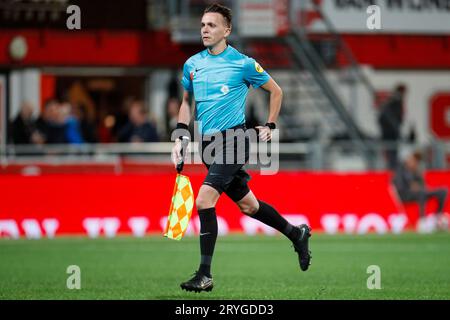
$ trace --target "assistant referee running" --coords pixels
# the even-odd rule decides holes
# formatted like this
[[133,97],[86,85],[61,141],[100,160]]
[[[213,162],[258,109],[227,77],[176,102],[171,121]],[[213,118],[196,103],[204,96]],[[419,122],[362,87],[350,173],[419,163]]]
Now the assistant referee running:
[[[270,205],[258,199],[249,188],[247,183],[250,177],[243,167],[248,160],[249,150],[248,137],[242,137],[245,148],[240,148],[234,139],[226,139],[226,130],[245,130],[245,105],[249,87],[262,88],[270,93],[269,116],[266,125],[257,127],[260,141],[269,141],[272,136],[272,131],[275,127],[282,101],[282,91],[278,85],[255,60],[241,53],[226,43],[232,28],[232,14],[230,9],[218,4],[214,4],[205,9],[201,22],[201,38],[206,49],[189,58],[184,64],[182,83],[184,89],[182,102],[179,111],[177,128],[178,132],[186,131],[190,122],[190,95],[194,95],[196,106],[195,113],[203,139],[200,145],[203,151],[212,146],[215,151],[210,160],[201,152],[203,162],[208,169],[208,173],[198,193],[196,204],[200,221],[200,265],[192,278],[180,285],[182,289],[189,291],[212,291],[213,281],[211,273],[211,266],[218,230],[215,206],[221,194],[225,193],[237,204],[241,212],[274,228],[291,240],[298,257],[301,270],[306,271],[310,264],[311,255],[307,245],[311,233],[308,225],[293,226],[287,221]],[[184,135],[180,134],[176,140],[172,152],[172,158],[175,165],[182,160],[181,149],[181,141]],[[231,163],[226,161],[229,154],[236,155]],[[215,139],[220,137],[225,139]]]

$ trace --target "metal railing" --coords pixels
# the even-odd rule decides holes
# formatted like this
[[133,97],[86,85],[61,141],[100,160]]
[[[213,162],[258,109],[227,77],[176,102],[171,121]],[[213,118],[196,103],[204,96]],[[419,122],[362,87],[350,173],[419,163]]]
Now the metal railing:
[[322,94],[327,97],[330,103],[330,107],[333,107],[339,117],[345,124],[350,136],[355,144],[366,157],[369,164],[371,157],[363,135],[347,109],[342,102],[325,76],[324,73],[325,68],[317,53],[312,48],[311,44],[303,32],[299,31],[292,34],[286,38],[289,45],[293,48],[292,52],[303,66],[308,69],[322,90]]
[[368,77],[364,73],[361,68],[357,60],[353,54],[350,48],[339,33],[336,28],[328,17],[323,11],[320,5],[316,1],[311,1],[314,10],[319,13],[320,17],[326,28],[328,35],[331,35],[333,39],[337,42],[338,47],[337,50],[341,49],[343,56],[347,62],[349,67],[351,71],[349,75],[354,78],[354,80],[364,85],[367,90],[375,100],[375,94],[376,90]]
[[[447,159],[450,155],[450,142],[433,140],[426,147],[401,141],[389,143],[376,140],[368,142],[368,147],[373,157],[374,166],[368,167],[364,156],[351,141],[341,141],[323,142],[315,141],[296,143],[279,143],[277,147],[270,151],[270,156],[278,159],[280,170],[322,170],[347,171],[386,170],[387,166],[386,152],[395,151],[400,159],[412,151],[420,149],[425,156],[426,167],[432,169],[448,169]],[[107,144],[59,145],[8,145],[0,151],[0,166],[4,168],[11,165],[49,164],[53,165],[76,164],[80,165],[89,164],[107,164],[117,167],[116,172],[121,172],[120,167],[124,159],[150,165],[171,165],[170,154],[174,143],[168,142],[160,143],[111,143]],[[198,142],[192,142],[190,147],[191,157],[195,163],[201,164],[198,146]],[[259,151],[257,143],[252,143],[250,147],[251,156]],[[257,168],[258,164],[251,164],[249,168]]]

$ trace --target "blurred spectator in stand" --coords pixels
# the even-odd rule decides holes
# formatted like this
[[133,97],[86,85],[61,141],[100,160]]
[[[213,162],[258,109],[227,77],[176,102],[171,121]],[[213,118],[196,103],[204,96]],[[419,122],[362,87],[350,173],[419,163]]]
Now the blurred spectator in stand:
[[181,103],[178,99],[178,98],[173,97],[168,100],[167,104],[166,115],[166,134],[167,132],[166,140],[170,142],[170,136],[172,132],[176,129],[176,126],[178,122],[178,117],[179,107]]
[[408,133],[407,138],[408,143],[412,144],[416,143],[417,136],[415,126],[414,124],[410,124]]
[[422,159],[422,153],[417,151],[408,156],[404,162],[399,165],[393,178],[393,183],[402,202],[406,203],[415,202],[419,204],[419,231],[422,230],[426,222],[425,217],[425,208],[427,201],[432,198],[436,198],[438,202],[438,207],[436,212],[437,216],[438,226],[443,229],[448,229],[448,220],[443,211],[448,192],[447,188],[441,187],[443,188],[430,189],[426,187],[423,175],[420,169],[420,163]]
[[148,114],[145,109],[142,101],[135,101],[130,105],[129,115],[129,119],[125,126],[120,130],[118,134],[118,138],[119,142],[155,142],[159,141],[159,140],[155,126],[151,124],[148,120]]
[[176,69],[172,73],[171,78],[167,86],[168,94],[168,98],[175,98],[179,99],[180,97],[179,82]]
[[61,144],[66,143],[65,127],[65,123],[64,114],[61,112],[62,110],[57,100],[53,99],[49,99],[45,104],[43,112],[36,122],[36,126],[37,130],[42,137],[44,142],[48,144]]
[[95,125],[88,119],[87,114],[87,110],[86,106],[82,104],[77,103],[72,106],[72,112],[74,117],[78,120],[81,133],[83,140],[88,143],[97,143],[98,141]]
[[392,170],[396,169],[398,162],[398,143],[400,139],[400,135],[403,118],[403,107],[406,88],[402,83],[396,86],[393,94],[388,99],[385,103],[381,105],[378,121],[381,129],[382,140],[386,145],[385,152],[388,168]]
[[67,143],[72,144],[82,144],[85,142],[82,136],[82,134],[79,120],[73,113],[73,109],[72,105],[68,102],[63,102],[60,107],[60,112],[61,122],[65,124],[65,139]]
[[114,118],[115,120],[111,132],[112,135],[117,138],[120,131],[127,123],[128,121],[128,116],[131,105],[136,99],[135,97],[129,96],[124,99],[122,104],[120,110],[114,114]]
[[178,114],[180,103],[180,94],[178,80],[176,71],[173,71],[170,79],[167,85],[167,100],[166,104],[165,125],[165,140],[170,142],[171,134],[175,128],[178,121]]
[[109,115],[107,110],[103,108],[102,107],[99,111],[99,115],[98,120],[97,129],[99,140],[99,142],[104,143],[116,142],[115,141],[115,140],[113,136],[112,137],[112,133],[115,123],[115,117],[110,114]]
[[33,117],[33,107],[31,103],[26,101],[22,104],[20,112],[14,120],[11,125],[11,132],[12,142],[15,144],[29,144],[33,143],[37,144],[41,144],[44,142],[43,138],[36,130],[36,126],[35,121]]

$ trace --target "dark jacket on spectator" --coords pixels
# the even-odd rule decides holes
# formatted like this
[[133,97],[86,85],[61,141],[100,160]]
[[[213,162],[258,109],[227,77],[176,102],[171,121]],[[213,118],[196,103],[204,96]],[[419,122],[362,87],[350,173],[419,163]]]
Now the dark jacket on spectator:
[[411,190],[411,186],[413,182],[419,183],[423,188],[424,184],[424,180],[421,174],[408,170],[404,164],[398,166],[393,178],[393,183],[395,186],[400,197],[400,198],[404,199]]
[[11,129],[12,139],[14,144],[30,144],[31,142],[31,136],[35,129],[36,129],[34,121],[24,121],[22,117],[19,114],[12,123]]
[[66,138],[65,129],[65,125],[56,123],[49,122],[40,117],[36,122],[36,126],[39,132],[44,135],[45,139],[45,143],[50,144],[62,144],[67,142]]
[[398,140],[400,136],[400,131],[403,118],[403,100],[401,94],[395,94],[383,105],[378,119],[381,130],[382,135],[382,139],[386,141],[393,140]]
[[118,132],[118,142],[131,142],[133,136],[137,136],[144,142],[158,142],[159,140],[157,132],[154,126],[147,122],[140,126],[136,126],[129,122]]

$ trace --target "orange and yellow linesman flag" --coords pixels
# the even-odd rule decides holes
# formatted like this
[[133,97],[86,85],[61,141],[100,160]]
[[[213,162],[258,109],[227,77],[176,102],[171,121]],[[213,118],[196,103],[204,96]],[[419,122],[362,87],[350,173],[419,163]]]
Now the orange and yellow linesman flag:
[[171,239],[177,240],[181,240],[187,229],[189,221],[190,220],[194,204],[194,193],[190,182],[189,177],[178,173],[176,179],[172,199],[165,231],[164,236]]

